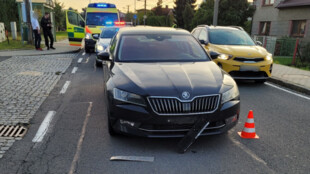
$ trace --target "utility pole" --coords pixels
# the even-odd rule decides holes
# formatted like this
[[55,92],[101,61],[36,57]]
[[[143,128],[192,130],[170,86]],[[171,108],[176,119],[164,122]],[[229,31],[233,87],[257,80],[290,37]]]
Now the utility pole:
[[30,11],[30,7],[29,0],[24,0],[26,11],[27,24],[28,28],[28,43],[30,44],[34,43],[32,41],[32,29],[31,20]]
[[127,14],[129,14],[129,9],[130,5],[127,5]]
[[147,19],[146,10],[146,0],[145,0],[144,9],[145,14],[144,12],[144,19],[143,17],[144,21],[144,27],[146,24],[146,17]]
[[213,26],[217,26],[218,20],[218,16],[219,2],[221,0],[214,0],[214,9],[213,22]]

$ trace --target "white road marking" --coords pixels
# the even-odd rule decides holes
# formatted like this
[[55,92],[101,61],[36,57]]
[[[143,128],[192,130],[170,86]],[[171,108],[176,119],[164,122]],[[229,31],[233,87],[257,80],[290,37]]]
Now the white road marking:
[[70,169],[69,174],[71,174],[75,173],[77,163],[79,159],[81,151],[82,146],[86,131],[86,129],[88,122],[90,115],[91,117],[91,112],[93,104],[92,102],[89,102],[89,106],[87,110],[87,113],[85,119],[83,123],[82,131],[78,142],[76,151],[75,155],[71,164],[71,168]]
[[280,87],[266,82],[265,84],[267,85],[275,88],[283,91],[294,95],[305,99],[310,100],[310,97],[305,96],[291,91]]
[[71,82],[70,81],[66,81],[66,82],[63,87],[61,91],[60,90],[60,94],[64,94],[67,90],[67,89],[69,86]]
[[86,53],[84,52],[82,53],[83,57]]
[[85,63],[88,63],[89,62],[89,58],[91,57],[89,57],[87,58]]
[[41,142],[43,140],[44,136],[47,132],[50,124],[52,120],[56,113],[55,111],[49,111],[45,118],[41,124],[35,136],[32,140],[32,142],[36,142],[34,143]]
[[83,58],[79,58],[78,61],[78,63],[81,63],[83,60]]
[[75,67],[73,68],[71,73],[74,74],[75,74],[78,69],[78,67]]
[[269,168],[267,164],[264,160],[260,158],[253,152],[237,140],[233,138],[231,136],[229,137],[232,142],[241,149],[253,158],[253,159],[262,164],[269,170],[270,170],[270,173],[275,173],[275,171],[274,171],[270,168]]

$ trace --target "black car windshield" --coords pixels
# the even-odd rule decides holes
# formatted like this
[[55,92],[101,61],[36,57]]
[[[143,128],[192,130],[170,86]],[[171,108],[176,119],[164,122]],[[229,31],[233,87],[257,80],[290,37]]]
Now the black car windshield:
[[126,35],[121,37],[120,45],[118,51],[118,61],[123,62],[164,62],[187,61],[206,61],[210,60],[207,55],[203,49],[195,39],[190,35],[174,35],[152,34],[147,35]]
[[218,29],[210,29],[209,32],[209,42],[213,44],[222,45],[237,45],[250,46],[254,46],[255,44],[248,34],[244,31],[238,30]]
[[112,23],[116,21],[118,21],[118,17],[117,13],[87,13],[86,25],[94,25],[99,26],[112,25],[109,23]]
[[103,28],[101,33],[100,38],[105,38],[110,39],[114,37],[115,35],[119,30],[119,28]]

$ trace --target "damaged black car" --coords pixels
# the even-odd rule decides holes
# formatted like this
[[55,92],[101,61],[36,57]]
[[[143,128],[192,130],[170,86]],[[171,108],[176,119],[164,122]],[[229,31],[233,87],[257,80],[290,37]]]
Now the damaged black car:
[[175,137],[184,137],[186,134],[200,118],[205,118],[209,122],[208,126],[203,128],[199,135],[210,135],[223,133],[235,126],[239,119],[240,103],[239,91],[237,85],[233,79],[219,67],[215,64],[197,40],[188,32],[184,30],[178,29],[158,27],[136,27],[132,28],[122,28],[112,40],[108,52],[99,53],[98,58],[103,59],[104,76],[105,106],[106,114],[108,118],[108,127],[110,135],[123,134],[141,136],[154,138]]

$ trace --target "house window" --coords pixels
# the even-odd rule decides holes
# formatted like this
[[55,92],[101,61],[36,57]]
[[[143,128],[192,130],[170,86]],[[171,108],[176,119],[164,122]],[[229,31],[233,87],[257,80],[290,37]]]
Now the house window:
[[275,0],[263,0],[263,5],[273,5]]
[[292,20],[291,36],[296,37],[303,37],[305,33],[306,25],[306,20],[294,20],[293,22]]
[[260,28],[259,33],[260,35],[264,35],[268,36],[270,34],[270,30],[271,22],[269,21],[267,22],[260,22]]

